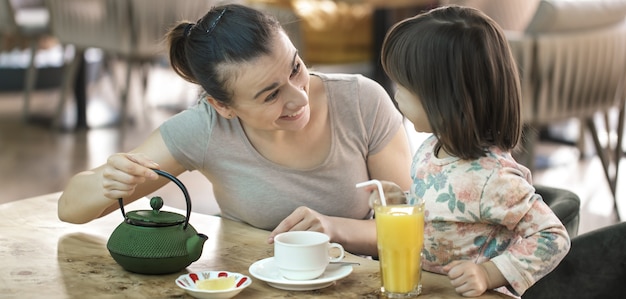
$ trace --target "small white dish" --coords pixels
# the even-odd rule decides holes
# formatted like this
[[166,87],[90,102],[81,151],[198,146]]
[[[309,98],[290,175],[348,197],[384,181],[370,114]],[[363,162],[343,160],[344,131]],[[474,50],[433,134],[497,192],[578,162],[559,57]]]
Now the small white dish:
[[[228,299],[234,297],[251,284],[252,280],[248,276],[238,273],[223,271],[203,271],[199,272],[195,272],[182,275],[175,280],[176,285],[186,291],[190,295],[196,298],[207,299]],[[230,277],[235,276],[235,287],[224,290],[202,290],[196,288],[196,281],[221,277]]]
[[255,262],[248,268],[251,275],[260,280],[264,281],[273,287],[280,289],[296,291],[301,291],[314,290],[324,288],[334,284],[338,280],[347,276],[353,271],[353,267],[349,265],[330,264],[322,275],[316,279],[303,281],[291,280],[286,279],[280,274],[273,257],[271,257]]

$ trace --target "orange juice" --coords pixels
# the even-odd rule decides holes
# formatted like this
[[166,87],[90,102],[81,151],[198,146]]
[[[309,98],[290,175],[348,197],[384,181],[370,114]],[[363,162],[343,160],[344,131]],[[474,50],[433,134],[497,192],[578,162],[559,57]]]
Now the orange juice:
[[377,231],[377,243],[381,270],[382,290],[389,297],[409,297],[418,295],[421,291],[420,277],[421,273],[421,251],[423,247],[424,231],[424,218],[423,205],[395,205],[383,206],[377,205],[375,209],[375,216]]

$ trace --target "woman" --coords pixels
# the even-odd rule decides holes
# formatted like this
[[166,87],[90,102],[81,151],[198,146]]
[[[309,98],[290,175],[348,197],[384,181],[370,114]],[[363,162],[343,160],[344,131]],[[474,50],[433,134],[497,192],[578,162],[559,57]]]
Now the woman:
[[397,182],[403,188],[408,189],[410,185],[409,168],[410,152],[401,116],[382,87],[373,81],[357,75],[327,75],[319,73],[309,73],[290,40],[275,19],[249,7],[231,4],[213,8],[196,24],[181,22],[168,33],[171,66],[184,79],[200,85],[205,93],[196,105],[166,121],[140,145],[128,153],[113,154],[103,166],[78,174],[71,179],[59,201],[58,212],[61,220],[76,223],[83,223],[117,210],[117,198],[123,198],[126,204],[153,192],[168,182],[150,169],[157,168],[177,176],[185,171],[198,170],[210,180],[223,217],[248,223],[259,228],[270,230],[269,243],[277,233],[292,230],[316,230],[328,234],[333,242],[341,243],[346,250],[357,254],[376,255],[376,234],[366,191],[355,189],[356,182],[377,179]]

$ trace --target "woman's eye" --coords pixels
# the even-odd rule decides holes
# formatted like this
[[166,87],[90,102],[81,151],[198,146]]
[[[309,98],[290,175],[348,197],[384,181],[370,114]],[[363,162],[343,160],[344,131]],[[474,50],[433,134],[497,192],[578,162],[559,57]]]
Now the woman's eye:
[[266,104],[268,102],[270,102],[274,100],[278,97],[279,91],[279,89],[276,90],[269,95],[265,100]]
[[301,63],[299,62],[295,64],[292,69],[291,77],[295,76],[296,75],[300,72],[301,68]]
[[[292,78],[301,72],[301,62],[298,62],[294,64],[291,72],[290,78]],[[279,93],[280,89],[277,89],[277,90],[270,94],[265,100],[266,103],[269,102],[273,101],[278,98]]]

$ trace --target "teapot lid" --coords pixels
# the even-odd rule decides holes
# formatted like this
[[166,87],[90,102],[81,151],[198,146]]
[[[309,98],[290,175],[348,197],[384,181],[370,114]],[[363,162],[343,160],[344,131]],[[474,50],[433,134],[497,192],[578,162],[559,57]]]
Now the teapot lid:
[[147,210],[131,211],[126,214],[126,222],[133,225],[151,227],[155,227],[172,226],[184,223],[186,219],[185,216],[176,213],[165,211],[159,211],[163,205],[162,197],[156,196],[151,198],[150,203],[153,210]]

